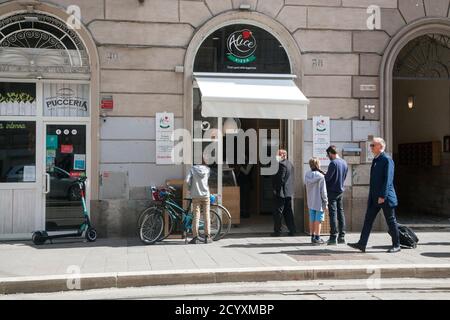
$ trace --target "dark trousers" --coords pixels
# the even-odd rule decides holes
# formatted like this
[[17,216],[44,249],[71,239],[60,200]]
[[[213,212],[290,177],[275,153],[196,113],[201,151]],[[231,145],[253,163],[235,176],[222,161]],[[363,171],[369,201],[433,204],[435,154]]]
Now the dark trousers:
[[339,193],[329,192],[328,195],[329,206],[330,228],[331,228],[330,233],[331,237],[336,238],[338,234],[340,238],[345,237],[346,229],[346,224],[343,203],[343,193]]
[[368,207],[366,214],[363,228],[359,242],[362,246],[366,247],[367,245],[374,221],[379,213],[380,209],[382,209],[389,229],[389,234],[391,235],[393,247],[400,247],[399,233],[395,213],[395,208],[392,208],[385,204],[381,206],[379,205],[374,206],[374,205]]
[[292,198],[290,197],[282,198],[274,195],[274,206],[275,206],[273,215],[274,219],[274,233],[281,233],[282,221],[283,216],[285,221],[285,222],[290,232],[295,233],[296,231],[292,207],[292,202],[291,204]]
[[240,185],[240,213],[241,217],[249,217],[250,215],[249,205],[250,185],[248,182],[242,182]]

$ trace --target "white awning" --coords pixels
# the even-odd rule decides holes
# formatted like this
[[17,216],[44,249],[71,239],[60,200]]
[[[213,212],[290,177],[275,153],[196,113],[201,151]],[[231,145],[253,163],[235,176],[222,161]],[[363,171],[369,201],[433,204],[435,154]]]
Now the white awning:
[[216,74],[207,73],[209,74],[193,74],[196,80],[202,95],[202,117],[222,117],[245,118],[270,119],[282,119],[303,120],[307,119],[307,107],[309,101],[292,80],[294,76],[253,75],[249,76]]

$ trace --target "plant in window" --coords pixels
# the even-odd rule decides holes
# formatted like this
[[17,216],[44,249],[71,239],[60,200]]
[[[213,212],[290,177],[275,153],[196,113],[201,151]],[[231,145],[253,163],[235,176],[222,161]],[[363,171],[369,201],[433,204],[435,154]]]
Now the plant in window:
[[0,115],[33,115],[35,107],[34,103],[36,98],[27,93],[23,92],[8,92],[5,94],[0,94]]

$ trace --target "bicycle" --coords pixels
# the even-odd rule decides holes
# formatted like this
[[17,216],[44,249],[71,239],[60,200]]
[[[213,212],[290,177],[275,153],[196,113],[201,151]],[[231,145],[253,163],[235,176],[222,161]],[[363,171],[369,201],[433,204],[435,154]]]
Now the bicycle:
[[[213,194],[211,197],[210,207],[214,209],[218,213],[221,218],[222,225],[220,235],[214,240],[219,240],[224,238],[230,231],[232,227],[232,218],[230,213],[227,208],[222,205],[217,203],[217,195]],[[156,210],[157,210],[157,206],[154,206],[147,208],[139,215],[138,220],[138,232],[142,224],[143,220],[146,215],[151,213]],[[191,201],[189,204],[188,211],[192,210],[191,205]],[[168,237],[166,236],[163,240]],[[190,200],[186,198],[185,200]]]
[[[151,187],[152,198],[157,204],[145,210],[141,215],[139,219],[139,235],[141,240],[147,244],[153,244],[157,242],[162,241],[168,237],[174,231],[176,223],[181,223],[186,244],[187,242],[187,233],[192,232],[193,213],[190,209],[192,204],[192,199],[185,198],[190,202],[186,210],[176,203],[173,198],[173,194],[174,188],[170,186],[163,188]],[[221,232],[222,222],[218,213],[213,209],[210,210],[211,218],[211,222],[210,235],[213,240],[218,240]],[[199,227],[199,232],[198,236],[200,240],[204,240],[205,222],[200,218]],[[164,230],[166,226],[165,216],[167,219],[167,231],[164,235]]]

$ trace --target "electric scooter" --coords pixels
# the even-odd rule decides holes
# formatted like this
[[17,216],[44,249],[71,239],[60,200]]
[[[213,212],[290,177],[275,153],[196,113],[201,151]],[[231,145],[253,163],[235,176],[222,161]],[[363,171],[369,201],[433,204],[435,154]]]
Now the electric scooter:
[[97,233],[96,229],[92,227],[89,217],[86,204],[84,188],[85,186],[86,177],[81,177],[77,179],[77,183],[80,189],[83,212],[84,221],[75,232],[58,234],[59,233],[49,235],[46,231],[35,231],[32,236],[32,240],[35,245],[43,245],[48,239],[52,243],[53,239],[73,237],[81,237],[86,238],[87,242],[92,242],[96,241],[97,237]]

